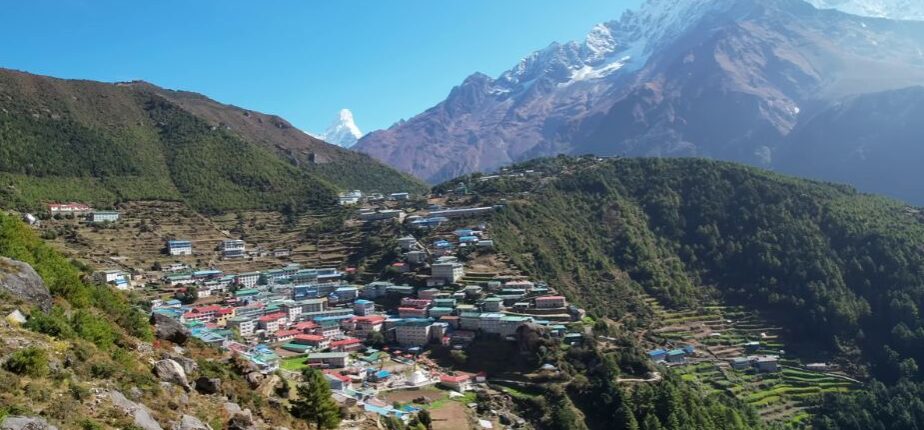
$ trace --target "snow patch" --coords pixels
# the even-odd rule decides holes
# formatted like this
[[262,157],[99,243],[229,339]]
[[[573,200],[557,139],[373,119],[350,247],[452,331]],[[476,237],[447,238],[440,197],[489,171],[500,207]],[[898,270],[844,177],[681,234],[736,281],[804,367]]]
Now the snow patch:
[[320,137],[322,139],[329,143],[346,148],[352,147],[363,135],[355,123],[353,113],[348,109],[344,108],[339,113],[337,117]]

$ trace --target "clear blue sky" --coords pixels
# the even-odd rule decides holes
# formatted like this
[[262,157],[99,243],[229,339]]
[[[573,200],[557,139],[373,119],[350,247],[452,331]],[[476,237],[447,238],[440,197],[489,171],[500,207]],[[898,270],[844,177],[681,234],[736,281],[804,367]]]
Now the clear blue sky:
[[637,7],[641,0],[364,0],[280,0],[268,1],[210,0],[3,0],[0,54],[0,66],[59,77],[115,81],[142,79],[168,88],[198,91],[219,101],[282,116],[305,130],[321,132],[343,106],[352,109],[363,132],[386,127],[399,119],[411,117],[443,99],[452,87],[477,70],[495,76],[515,64],[521,57],[554,41],[581,40],[595,23],[618,18],[624,9]]

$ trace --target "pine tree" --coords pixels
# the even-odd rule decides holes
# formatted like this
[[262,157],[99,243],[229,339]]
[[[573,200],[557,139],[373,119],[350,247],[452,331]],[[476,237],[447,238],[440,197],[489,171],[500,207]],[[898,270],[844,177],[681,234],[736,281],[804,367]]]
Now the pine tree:
[[317,429],[333,429],[338,427],[341,419],[338,404],[332,399],[329,385],[320,371],[310,368],[305,368],[302,373],[303,379],[297,390],[298,398],[291,403],[290,413],[294,416],[315,424]]

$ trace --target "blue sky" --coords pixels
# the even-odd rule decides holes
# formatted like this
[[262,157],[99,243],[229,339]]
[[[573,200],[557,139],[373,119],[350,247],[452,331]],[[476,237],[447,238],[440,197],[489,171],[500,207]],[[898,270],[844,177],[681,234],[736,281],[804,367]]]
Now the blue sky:
[[392,1],[304,0],[247,1],[229,0],[32,0],[3,2],[3,24],[0,28],[0,66],[59,77],[115,81],[142,79],[169,88],[196,91],[223,102],[283,116],[302,129],[321,132],[343,106],[352,109],[363,132],[383,128],[400,119],[411,117],[443,99],[452,87],[477,70],[495,76],[532,51],[554,42],[581,39],[595,23],[618,18],[626,8],[635,8],[642,0],[396,0]]

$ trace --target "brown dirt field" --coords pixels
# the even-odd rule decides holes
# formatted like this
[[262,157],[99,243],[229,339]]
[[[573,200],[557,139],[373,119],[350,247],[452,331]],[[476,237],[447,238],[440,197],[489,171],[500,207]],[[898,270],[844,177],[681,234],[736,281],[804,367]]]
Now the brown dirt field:
[[425,397],[431,402],[445,398],[447,397],[447,393],[434,388],[422,388],[424,389],[401,390],[388,392],[382,399],[390,403],[397,401],[403,403],[408,403],[419,397]]
[[432,424],[434,430],[455,430],[467,428],[473,428],[467,406],[455,401],[451,401],[434,410],[431,410]]

